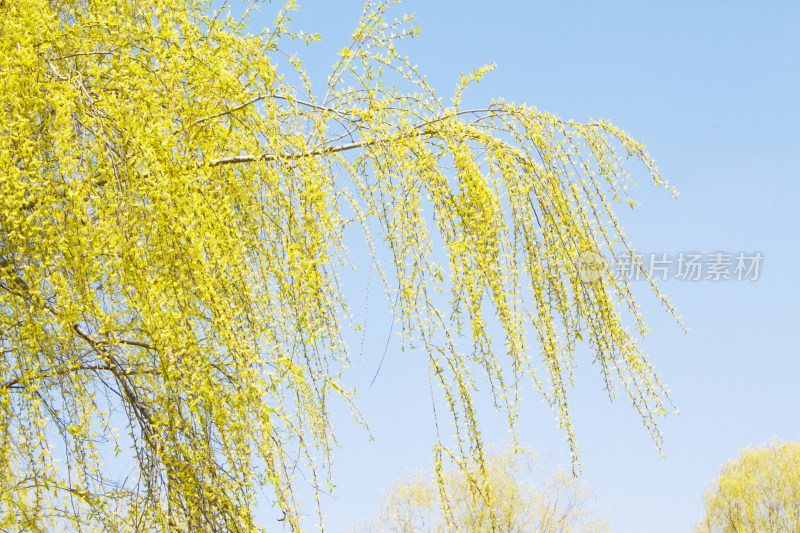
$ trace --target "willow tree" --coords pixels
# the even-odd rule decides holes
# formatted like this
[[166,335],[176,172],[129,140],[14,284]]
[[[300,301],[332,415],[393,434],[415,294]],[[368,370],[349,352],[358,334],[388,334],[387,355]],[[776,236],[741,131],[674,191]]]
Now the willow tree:
[[695,533],[791,533],[800,531],[800,443],[773,441],[766,446],[741,450],[738,459],[730,461],[723,466],[719,475],[705,495],[705,516],[695,527]]
[[[620,382],[656,443],[661,437],[655,421],[669,406],[665,390],[635,341],[645,328],[625,279],[579,275],[578,260],[587,253],[611,256],[629,249],[612,207],[627,204],[625,160],[638,161],[657,184],[665,185],[642,144],[608,122],[573,123],[530,107],[493,100],[484,110],[460,107],[463,91],[491,68],[464,75],[447,106],[396,47],[398,40],[417,34],[408,17],[388,23],[386,2],[368,4],[350,45],[341,51],[322,92],[314,90],[295,56],[278,71],[287,40],[316,38],[289,29],[286,5],[271,28],[255,33],[218,3],[189,0],[22,0],[0,3],[1,124],[0,143],[0,419],[1,511],[6,525],[23,515],[33,525],[52,519],[89,523],[103,529],[245,531],[256,528],[253,508],[258,489],[268,487],[287,524],[299,527],[294,477],[300,467],[320,486],[330,475],[330,454],[335,442],[327,412],[331,401],[345,401],[358,417],[354,391],[345,390],[340,379],[350,353],[344,337],[352,324],[340,277],[347,267],[379,268],[406,344],[426,358],[457,434],[432,443],[437,465],[482,457],[482,442],[475,412],[476,375],[483,372],[493,400],[514,427],[521,388],[538,387],[550,403],[576,454],[567,396],[576,344],[588,342],[609,392]],[[348,252],[346,234],[362,233],[370,253],[364,258]],[[121,472],[111,455],[121,454],[134,468]],[[477,475],[470,486],[479,494],[485,485]],[[496,322],[503,339],[489,339]]]
[[[447,494],[452,502],[453,521],[446,524],[442,511],[443,505],[438,485],[430,476],[419,473],[394,481],[382,498],[380,514],[376,518],[352,529],[350,533],[404,533],[413,532],[446,533],[450,531],[481,533],[494,529],[507,533],[535,532],[540,533],[598,533],[609,530],[602,513],[592,508],[593,493],[568,471],[560,471],[548,479],[533,481],[534,474],[538,474],[533,454],[508,449],[500,452],[488,451],[483,465],[472,464],[468,469],[448,468],[443,476]],[[488,485],[491,489],[488,501],[471,491],[470,477],[478,477],[480,468],[484,470]]]

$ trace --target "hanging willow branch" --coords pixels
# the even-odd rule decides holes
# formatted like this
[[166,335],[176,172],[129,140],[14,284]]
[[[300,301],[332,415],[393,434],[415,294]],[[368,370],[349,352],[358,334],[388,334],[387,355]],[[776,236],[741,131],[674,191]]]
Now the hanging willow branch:
[[[386,23],[387,2],[368,4],[350,46],[342,51],[320,99],[301,69],[285,71],[301,83],[291,86],[274,62],[286,38],[307,38],[290,30],[283,10],[271,30],[254,35],[209,2],[111,0],[63,2],[20,1],[1,5],[0,39],[3,82],[0,112],[0,523],[44,530],[53,521],[102,530],[161,531],[252,531],[257,492],[270,489],[283,523],[299,530],[301,513],[294,496],[297,469],[308,473],[321,491],[320,467],[327,479],[334,439],[329,416],[331,398],[347,402],[360,422],[354,394],[339,382],[351,356],[342,331],[350,316],[339,275],[354,264],[379,269],[407,345],[425,357],[457,432],[434,443],[438,473],[448,458],[460,465],[484,464],[475,393],[481,387],[515,427],[521,389],[537,386],[555,411],[577,462],[577,447],[568,402],[576,346],[582,341],[592,349],[610,395],[620,383],[658,445],[661,438],[656,419],[667,412],[667,392],[634,340],[646,330],[626,281],[603,275],[587,282],[579,276],[580,255],[631,252],[612,207],[628,202],[625,162],[633,159],[658,184],[666,186],[642,145],[608,122],[572,123],[533,108],[496,100],[483,109],[460,109],[463,91],[492,67],[464,76],[447,108],[413,65],[397,54],[396,41],[417,34],[408,17]],[[345,235],[352,226],[361,228],[372,257],[354,257],[347,251]],[[474,496],[490,500],[490,489],[480,467],[470,479]],[[122,476],[106,459],[123,453],[135,468]],[[378,257],[389,257],[389,269],[381,270]]]

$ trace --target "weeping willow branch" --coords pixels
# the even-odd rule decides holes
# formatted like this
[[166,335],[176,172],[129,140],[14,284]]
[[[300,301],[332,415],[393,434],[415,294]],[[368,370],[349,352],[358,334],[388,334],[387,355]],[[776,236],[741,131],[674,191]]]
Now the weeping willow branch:
[[[610,396],[623,389],[658,448],[662,437],[658,420],[672,408],[666,388],[637,341],[647,330],[627,280],[607,276],[584,280],[578,270],[585,252],[609,257],[633,251],[614,209],[630,204],[628,165],[672,193],[643,145],[605,120],[579,124],[533,108],[497,100],[472,110],[460,107],[464,92],[493,68],[490,64],[462,77],[447,108],[419,70],[397,52],[397,40],[418,34],[409,16],[389,23],[389,2],[369,2],[349,47],[344,48],[319,99],[299,61],[290,58],[288,70],[301,86],[291,86],[273,59],[287,39],[309,37],[289,30],[287,13],[279,14],[273,30],[256,36],[206,2],[106,1],[65,5],[24,0],[6,5],[0,24],[0,63],[5,89],[0,96],[0,445],[0,467],[12,458],[23,468],[18,475],[85,495],[74,507],[24,504],[34,520],[55,519],[65,529],[124,530],[125,519],[108,511],[122,505],[144,530],[256,531],[255,504],[266,488],[279,520],[300,531],[302,511],[294,496],[300,473],[320,490],[332,481],[332,455],[337,443],[329,415],[338,401],[349,407],[356,423],[367,425],[341,375],[352,359],[347,337],[353,323],[343,270],[353,267],[377,268],[409,358],[423,354],[441,396],[434,403],[434,458],[445,515],[456,500],[444,485],[445,462],[470,471],[470,496],[489,503],[479,410],[483,400],[503,413],[514,436],[524,387],[537,387],[550,406],[578,465],[578,450],[569,402],[578,345],[590,348]],[[135,469],[122,481],[101,459],[124,449]],[[368,256],[349,252],[353,231],[362,234]],[[674,314],[671,304],[650,279],[655,296]],[[109,412],[120,418],[121,436],[112,431]],[[449,412],[454,435],[438,430]],[[9,516],[0,490],[0,528]],[[11,447],[12,436],[31,445]]]

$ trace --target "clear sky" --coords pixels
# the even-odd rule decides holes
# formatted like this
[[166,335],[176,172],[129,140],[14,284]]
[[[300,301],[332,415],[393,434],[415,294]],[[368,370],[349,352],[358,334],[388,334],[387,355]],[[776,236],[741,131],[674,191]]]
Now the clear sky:
[[[585,482],[594,490],[615,531],[622,533],[689,531],[702,512],[702,495],[723,464],[745,447],[763,444],[771,439],[800,439],[800,366],[795,329],[800,321],[798,309],[798,222],[800,134],[800,40],[798,3],[653,1],[637,2],[504,2],[408,0],[394,8],[394,14],[415,13],[423,35],[402,48],[447,101],[460,74],[493,61],[499,66],[470,94],[467,105],[487,104],[493,96],[529,105],[580,121],[604,117],[647,144],[662,173],[681,193],[677,201],[642,178],[632,195],[643,204],[636,210],[620,212],[629,238],[639,250],[677,255],[682,252],[762,253],[763,260],[757,281],[665,281],[661,285],[683,316],[688,335],[663,311],[642,283],[638,295],[652,332],[642,344],[670,388],[680,414],[663,421],[665,457],[660,456],[624,394],[610,404],[589,353],[581,352],[572,401]],[[377,510],[382,488],[410,470],[429,468],[434,437],[425,355],[401,350],[393,337],[375,385],[369,386],[384,350],[391,318],[377,284],[371,288],[367,338],[362,355],[356,354],[344,381],[360,390],[358,401],[376,436],[375,442],[342,411],[333,414],[341,446],[334,458],[335,493],[321,500],[329,531],[342,531],[358,519]],[[317,87],[321,88],[338,49],[345,47],[361,13],[360,1],[304,1],[294,19],[294,28],[322,33],[322,41],[300,52]],[[521,408],[520,442],[548,457],[562,457],[566,447],[553,415],[532,391]],[[503,424],[489,417],[483,433],[489,442],[501,445],[509,439]],[[253,25],[269,25],[274,5],[253,19]]]

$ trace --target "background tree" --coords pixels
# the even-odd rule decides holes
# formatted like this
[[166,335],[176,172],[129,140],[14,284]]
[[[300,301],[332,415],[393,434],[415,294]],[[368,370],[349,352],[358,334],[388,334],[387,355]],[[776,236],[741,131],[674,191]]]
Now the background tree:
[[800,531],[800,443],[774,441],[767,446],[740,451],[738,460],[728,462],[705,496],[705,516],[695,529],[696,533],[795,533]]
[[[534,484],[528,480],[535,470],[533,456],[521,451],[510,450],[499,453],[488,453],[484,467],[487,480],[488,498],[481,498],[470,486],[478,478],[479,466],[474,464],[467,470],[449,468],[443,475],[447,498],[451,498],[456,530],[466,532],[480,532],[494,530],[507,533],[520,532],[561,533],[584,531],[595,532],[607,530],[607,525],[602,517],[590,509],[591,494],[570,472],[560,472],[547,481]],[[377,519],[358,527],[356,531],[371,532],[444,532],[454,530],[446,522],[442,514],[442,494],[435,479],[431,476],[415,475],[394,482],[391,489],[384,497],[380,514]]]
[[[456,438],[440,437],[433,447],[438,473],[449,459],[462,467],[482,464],[483,452],[473,396],[478,372],[513,429],[525,381],[540,389],[555,410],[575,458],[577,454],[567,400],[576,343],[588,342],[610,394],[618,378],[657,444],[661,438],[655,418],[666,413],[666,393],[617,306],[627,313],[638,333],[646,331],[626,281],[605,276],[585,281],[577,272],[581,254],[631,252],[611,206],[628,202],[625,160],[639,161],[657,184],[665,185],[642,145],[606,121],[576,124],[529,107],[494,101],[484,109],[461,109],[462,92],[492,67],[464,76],[447,106],[408,60],[399,56],[395,42],[418,33],[408,19],[385,21],[388,2],[368,3],[350,46],[342,50],[322,91],[316,92],[293,56],[295,86],[275,64],[287,39],[314,39],[288,28],[289,1],[270,28],[254,35],[221,4],[194,0],[22,0],[0,3],[0,114],[0,465],[16,464],[27,494],[51,494],[56,508],[33,501],[30,520],[95,521],[108,531],[120,527],[118,504],[134,530],[248,531],[256,528],[253,510],[258,492],[267,487],[288,525],[299,528],[294,478],[300,468],[321,488],[335,441],[327,411],[331,401],[346,401],[358,420],[353,391],[343,390],[339,378],[350,357],[341,331],[352,322],[339,276],[356,264],[379,270],[407,345],[424,354],[455,426]],[[360,227],[373,258],[351,258],[345,235]],[[0,520],[14,524],[14,496],[4,490]],[[499,323],[503,341],[491,342],[487,323]],[[384,244],[391,261],[387,270],[375,259]],[[543,365],[548,385],[535,374],[535,359]],[[481,474],[470,489],[485,495]]]

